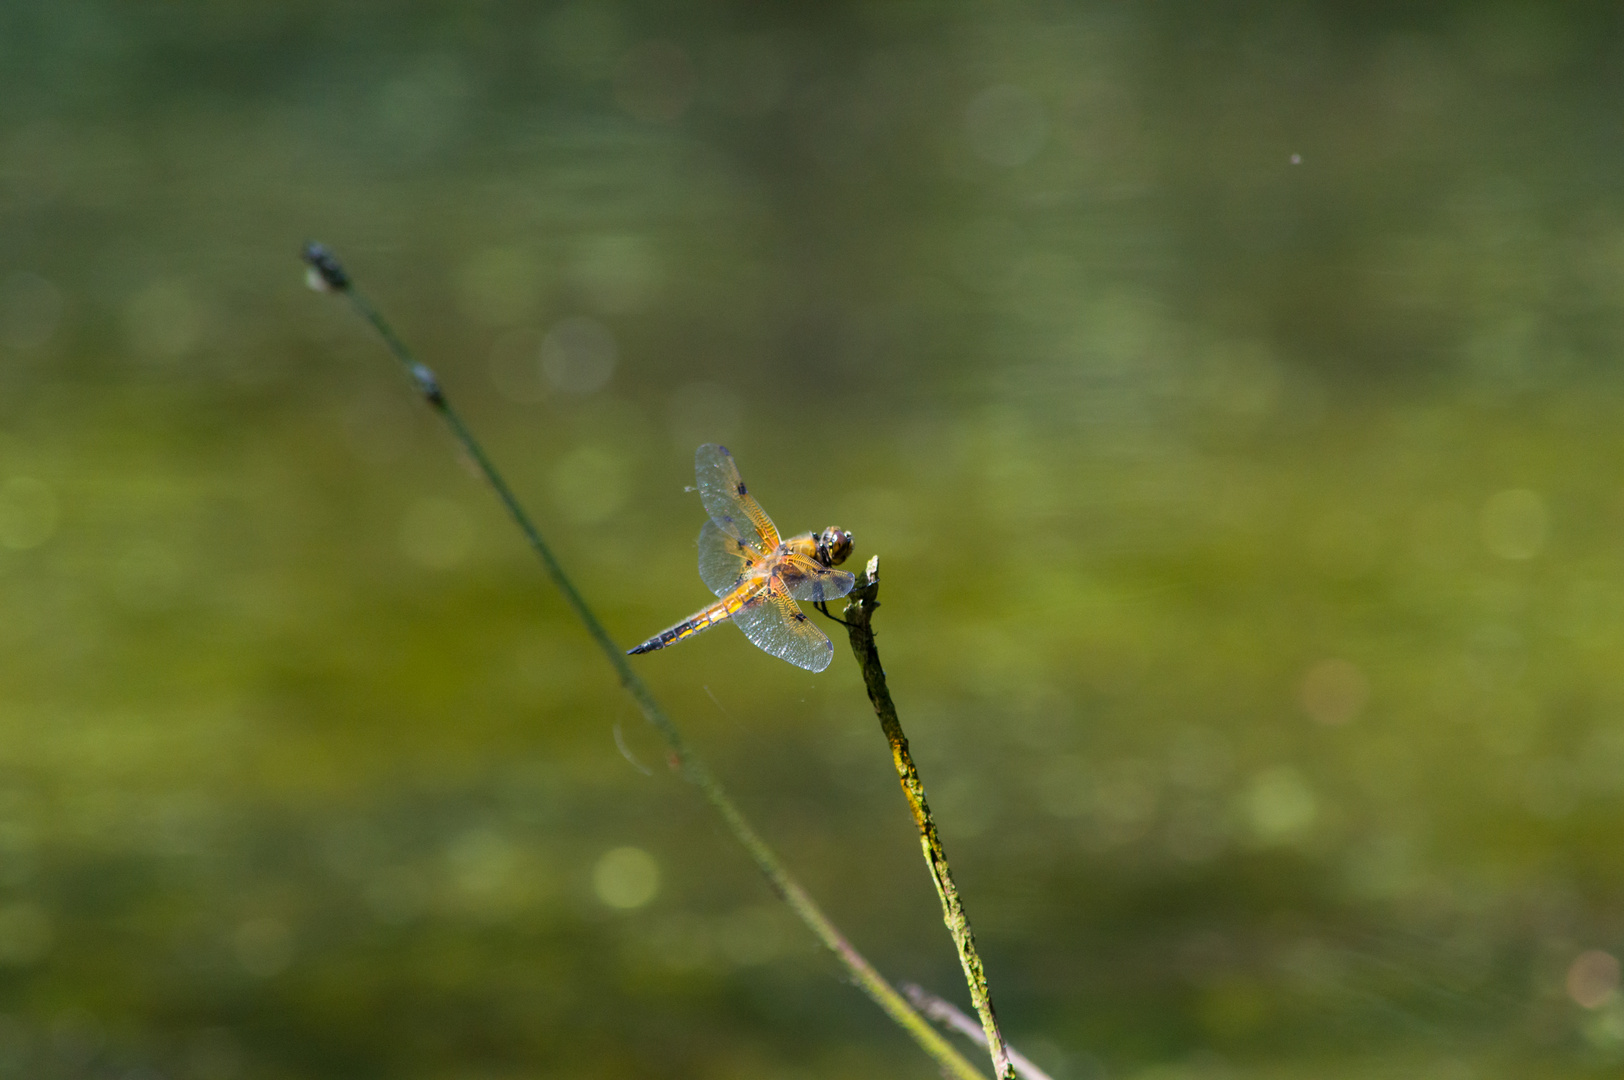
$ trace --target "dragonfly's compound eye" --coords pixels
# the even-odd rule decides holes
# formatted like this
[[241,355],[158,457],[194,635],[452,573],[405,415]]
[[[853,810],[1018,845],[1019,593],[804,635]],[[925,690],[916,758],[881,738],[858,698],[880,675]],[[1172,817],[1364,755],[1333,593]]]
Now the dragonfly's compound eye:
[[829,527],[822,532],[819,545],[827,565],[838,565],[848,557],[853,547],[853,538],[850,533],[837,527]]

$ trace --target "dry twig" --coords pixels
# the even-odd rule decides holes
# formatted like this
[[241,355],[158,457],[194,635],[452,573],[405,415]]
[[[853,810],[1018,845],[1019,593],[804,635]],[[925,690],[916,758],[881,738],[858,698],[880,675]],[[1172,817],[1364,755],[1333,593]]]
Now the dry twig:
[[[988,1039],[978,1023],[949,1001],[930,993],[914,983],[903,983],[902,990],[919,1011],[942,1026],[957,1032],[985,1047]],[[1011,1063],[1024,1080],[1051,1080],[1050,1076],[1007,1043],[1005,1047]]]
[[893,761],[919,833],[925,859],[942,905],[944,920],[956,946],[973,1003],[977,1011],[996,1076],[1002,1080],[1018,1080],[996,1020],[985,972],[927,801],[923,787],[884,677],[870,621],[878,604],[878,556],[874,556],[848,598],[844,616],[854,654],[860,666],[870,698],[892,751]]

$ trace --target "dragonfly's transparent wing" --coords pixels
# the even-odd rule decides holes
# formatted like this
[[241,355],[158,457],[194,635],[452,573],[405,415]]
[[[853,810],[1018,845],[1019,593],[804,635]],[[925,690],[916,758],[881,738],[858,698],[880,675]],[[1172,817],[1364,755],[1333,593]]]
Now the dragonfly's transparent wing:
[[798,553],[789,552],[774,564],[773,572],[793,600],[805,602],[823,602],[847,595],[854,588],[855,578],[851,573],[825,567],[816,561]]
[[815,626],[783,588],[775,582],[769,589],[759,592],[731,617],[752,643],[768,653],[810,671],[821,672],[828,667],[832,659],[833,647],[828,637]]
[[722,531],[747,543],[763,553],[770,553],[778,547],[780,540],[777,530],[755,499],[748,494],[732,456],[726,448],[715,444],[704,444],[696,452],[696,474],[697,486],[707,513]]
[[718,597],[725,596],[735,588],[750,569],[761,561],[761,554],[746,542],[725,532],[713,521],[706,521],[698,538],[698,565],[700,574],[707,587]]

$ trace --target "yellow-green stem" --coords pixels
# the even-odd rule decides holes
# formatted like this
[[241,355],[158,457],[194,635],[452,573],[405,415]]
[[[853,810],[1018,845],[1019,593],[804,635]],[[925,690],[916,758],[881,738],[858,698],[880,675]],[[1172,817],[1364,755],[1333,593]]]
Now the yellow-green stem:
[[942,905],[944,920],[957,949],[973,1003],[981,1021],[996,1076],[1003,1080],[1017,1080],[1017,1074],[1009,1057],[996,1019],[985,972],[925,795],[925,791],[889,692],[870,623],[878,602],[878,556],[874,556],[851,594],[844,612],[850,641],[864,678],[868,693],[892,752],[894,764],[918,830],[925,860]]
[[542,563],[547,574],[613,668],[621,684],[670,749],[683,777],[700,789],[779,896],[838,959],[867,995],[951,1076],[964,1080],[986,1080],[983,1075],[889,984],[846,939],[753,828],[642,681],[574,585],[500,473],[448,401],[433,371],[417,361],[378,310],[361,294],[330,251],[313,243],[304,250],[314,286],[346,296],[355,311],[378,332],[390,352],[410,374],[423,398],[438,413],[489,484]]

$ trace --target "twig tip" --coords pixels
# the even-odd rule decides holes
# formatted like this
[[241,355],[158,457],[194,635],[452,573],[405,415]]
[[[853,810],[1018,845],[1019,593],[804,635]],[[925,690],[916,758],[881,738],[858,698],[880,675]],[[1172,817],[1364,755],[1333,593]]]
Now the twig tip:
[[302,257],[307,266],[306,282],[309,287],[318,292],[346,292],[350,285],[349,276],[330,249],[316,241],[307,241],[302,250]]

